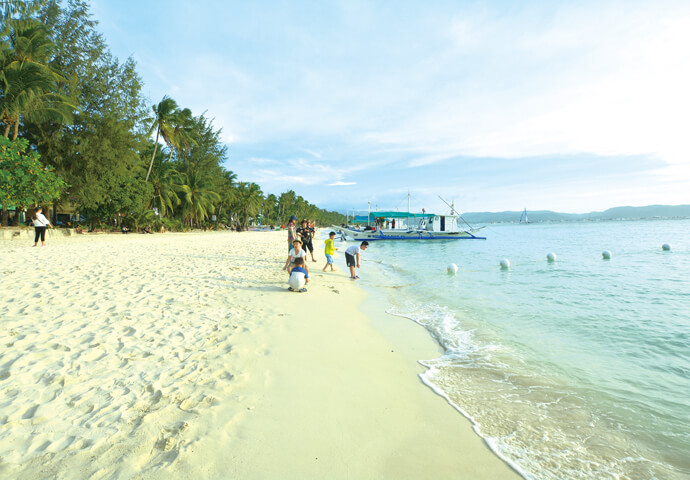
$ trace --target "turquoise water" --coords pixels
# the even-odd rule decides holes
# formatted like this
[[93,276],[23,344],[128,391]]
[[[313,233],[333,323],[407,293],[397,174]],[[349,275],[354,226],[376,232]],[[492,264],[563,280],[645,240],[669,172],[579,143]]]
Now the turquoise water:
[[[524,477],[538,479],[690,479],[690,220],[645,221],[512,225],[490,226],[485,230],[487,241],[409,242],[374,242],[363,256],[362,284],[376,295],[386,296],[390,313],[408,318],[425,326],[446,351],[440,358],[421,360],[428,369],[421,379],[474,422],[475,429],[497,454],[513,465]],[[447,264],[456,263],[460,269],[454,277],[445,272]],[[511,269],[502,271],[498,264],[504,257],[511,261]],[[551,251],[557,255],[556,263],[548,263],[545,256]],[[610,260],[601,259],[603,249],[613,252]],[[663,243],[671,243],[672,251],[661,251]]]

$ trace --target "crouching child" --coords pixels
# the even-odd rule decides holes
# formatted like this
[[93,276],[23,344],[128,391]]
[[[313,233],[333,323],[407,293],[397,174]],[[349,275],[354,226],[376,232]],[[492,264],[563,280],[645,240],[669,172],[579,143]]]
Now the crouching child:
[[289,285],[288,289],[291,291],[306,292],[305,284],[309,282],[309,276],[308,272],[304,267],[304,259],[300,257],[294,259],[294,266],[291,270],[289,279],[288,281]]

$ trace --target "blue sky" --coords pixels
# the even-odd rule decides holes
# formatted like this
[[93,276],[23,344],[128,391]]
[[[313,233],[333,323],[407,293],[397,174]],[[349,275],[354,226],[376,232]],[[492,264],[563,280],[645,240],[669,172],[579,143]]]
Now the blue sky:
[[198,115],[205,111],[222,130],[230,152],[227,167],[243,180],[259,183],[267,194],[291,189],[322,208],[366,210],[368,202],[382,209],[407,209],[407,191],[411,192],[413,210],[446,211],[438,195],[454,201],[460,211],[549,210],[578,213],[625,205],[690,204],[690,1],[356,1],[270,1],[92,0],[92,11],[115,56],[135,58],[152,104],[167,94]]

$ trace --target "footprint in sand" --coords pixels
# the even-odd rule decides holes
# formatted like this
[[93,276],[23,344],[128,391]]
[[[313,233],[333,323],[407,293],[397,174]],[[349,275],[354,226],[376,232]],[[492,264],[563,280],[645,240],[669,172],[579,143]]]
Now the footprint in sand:
[[22,415],[22,419],[31,419],[34,417],[39,405],[37,404],[38,405],[34,405],[25,411],[26,412]]
[[158,438],[155,442],[148,461],[149,464],[154,464],[162,462],[171,463],[176,460],[179,454],[180,448],[183,444],[180,440],[181,435],[189,426],[187,422],[179,422],[169,427],[163,428],[160,432]]

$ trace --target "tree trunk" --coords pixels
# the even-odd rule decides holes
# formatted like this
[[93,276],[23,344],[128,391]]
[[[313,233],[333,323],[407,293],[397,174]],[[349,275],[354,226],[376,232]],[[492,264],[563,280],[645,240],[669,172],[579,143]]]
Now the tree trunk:
[[12,140],[15,141],[18,135],[19,120],[17,120],[14,124],[14,129],[13,136]]
[[152,168],[155,157],[155,155],[157,150],[160,131],[160,125],[159,125],[157,130],[157,134],[154,149],[150,163],[145,181],[146,182],[148,181]]
[[5,125],[4,136],[5,138],[9,138],[9,133],[11,124],[10,123],[6,123]]

